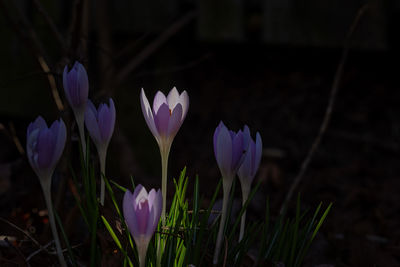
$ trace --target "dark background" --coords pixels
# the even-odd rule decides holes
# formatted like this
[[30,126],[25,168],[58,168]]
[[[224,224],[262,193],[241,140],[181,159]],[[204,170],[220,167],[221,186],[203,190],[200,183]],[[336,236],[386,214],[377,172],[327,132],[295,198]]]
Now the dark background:
[[[51,1],[29,0],[12,1],[0,0],[0,216],[29,231],[44,244],[50,239],[45,218],[40,212],[45,208],[38,179],[31,170],[24,154],[26,126],[40,114],[49,122],[61,116],[68,124],[70,141],[53,179],[53,192],[58,210],[63,210],[62,217],[72,238],[80,234],[75,222],[78,215],[68,185],[70,178],[68,164],[78,167],[77,130],[63,92],[62,73],[64,66],[78,60],[87,67],[90,84],[90,97],[96,104],[113,96],[117,111],[117,125],[108,153],[107,176],[128,187],[131,174],[135,181],[149,187],[160,187],[160,159],[157,145],[146,124],[140,109],[139,92],[143,87],[151,103],[157,89],[167,93],[175,85],[180,92],[186,90],[191,98],[188,115],[175,139],[170,156],[169,178],[176,177],[185,165],[191,181],[198,173],[201,193],[207,198],[211,195],[220,178],[213,152],[212,135],[220,119],[234,131],[248,124],[254,136],[256,131],[261,132],[264,148],[263,159],[256,179],[262,181],[262,187],[250,207],[250,217],[262,217],[266,195],[270,197],[273,213],[277,213],[290,186],[317,135],[325,114],[347,33],[358,11],[368,4],[350,40],[350,47],[329,126],[296,192],[301,192],[303,209],[314,209],[319,202],[333,202],[333,208],[310,253],[306,265],[330,264],[334,266],[400,266],[400,218],[399,175],[400,133],[399,52],[400,3],[396,1],[242,0],[187,0]],[[22,261],[18,252],[0,246],[0,265],[14,266]],[[0,235],[23,237],[13,229],[0,222]],[[60,96],[65,109],[60,110],[53,99],[52,87]],[[32,265],[46,262],[44,253],[32,259]],[[36,249],[23,246],[22,253],[28,255]],[[169,196],[174,192],[170,181]]]

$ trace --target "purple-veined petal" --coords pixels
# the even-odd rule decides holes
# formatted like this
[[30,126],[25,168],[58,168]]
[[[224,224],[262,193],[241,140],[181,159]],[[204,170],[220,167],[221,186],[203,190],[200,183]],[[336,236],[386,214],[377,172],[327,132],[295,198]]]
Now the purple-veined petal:
[[138,233],[138,227],[136,222],[137,220],[134,209],[134,199],[132,194],[128,189],[125,193],[123,200],[123,214],[129,230],[131,233],[133,237],[135,235],[134,234]]
[[47,124],[44,119],[40,116],[34,121],[35,122],[30,123],[27,129],[27,136],[29,136],[30,135],[32,131],[37,129],[41,130],[45,128],[47,128]]
[[171,115],[169,119],[169,121],[167,135],[171,137],[172,138],[174,138],[180,127],[182,123],[181,121],[182,115],[182,107],[180,103],[178,103],[173,110]]
[[238,133],[234,135],[233,139],[232,140],[232,169],[236,171],[240,166],[244,158],[243,154],[244,155],[246,151],[244,151],[243,144],[244,140],[243,139],[243,135],[242,131],[238,131]]
[[137,227],[139,232],[138,235],[147,235],[146,230],[147,232],[147,227],[149,219],[150,208],[148,202],[147,197],[141,197],[141,195],[140,194],[136,200],[136,202],[135,213],[137,221]]
[[151,108],[147,98],[143,89],[141,89],[141,92],[140,97],[142,113],[143,113],[145,120],[149,128],[153,135],[156,138],[157,142],[160,136],[155,125],[154,119],[153,112]]
[[165,103],[163,103],[159,108],[157,114],[156,113],[154,119],[157,130],[160,136],[166,136],[168,131],[168,127],[170,118],[170,111],[168,105]]
[[218,165],[223,176],[229,175],[231,174],[232,162],[232,142],[230,134],[227,129],[226,127],[221,127],[221,128],[217,137],[217,157],[216,157]]
[[66,132],[66,127],[62,119],[58,120],[60,121],[56,121],[51,125],[50,130],[52,131],[53,135],[55,138],[55,145],[52,163],[55,166],[59,160],[63,152],[65,146],[67,133]]
[[110,107],[105,104],[101,104],[98,111],[98,121],[101,139],[102,143],[106,144],[107,146],[110,140],[114,129],[115,121],[115,108],[111,98],[110,100]]
[[260,135],[257,131],[256,135],[255,152],[255,157],[254,162],[255,160],[254,170],[255,168],[254,174],[256,173],[259,167],[261,161],[262,155],[262,140]]
[[88,77],[86,70],[83,65],[78,62],[75,62],[75,65],[77,65],[77,82],[79,89],[78,91],[79,95],[79,105],[85,105],[87,101],[88,97],[89,86]]
[[50,129],[44,129],[39,132],[39,133],[37,141],[37,152],[38,158],[36,164],[37,162],[37,167],[40,169],[47,169],[51,168],[52,161],[54,153],[55,145],[56,140],[52,133]]
[[219,134],[220,131],[222,127],[225,127],[226,128],[222,121],[221,120],[215,131],[214,132],[213,138],[214,152],[215,158],[217,158],[217,141]]
[[160,91],[158,91],[155,96],[153,102],[153,114],[157,114],[160,107],[164,104],[166,104],[168,108],[168,105],[167,100],[164,94]]
[[97,112],[90,100],[89,99],[85,114],[85,124],[88,131],[92,139],[96,144],[100,144],[101,140],[101,138],[99,126],[97,120]]

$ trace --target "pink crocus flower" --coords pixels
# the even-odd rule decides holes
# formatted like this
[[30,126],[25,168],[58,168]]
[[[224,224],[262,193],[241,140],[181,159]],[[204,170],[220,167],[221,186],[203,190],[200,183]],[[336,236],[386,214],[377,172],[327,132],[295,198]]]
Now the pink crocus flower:
[[161,216],[162,204],[162,193],[158,190],[153,189],[148,193],[142,185],[138,185],[132,194],[128,189],[126,192],[123,199],[123,213],[128,228],[136,244],[138,252],[140,267],[145,266],[145,261],[148,245],[156,229]]

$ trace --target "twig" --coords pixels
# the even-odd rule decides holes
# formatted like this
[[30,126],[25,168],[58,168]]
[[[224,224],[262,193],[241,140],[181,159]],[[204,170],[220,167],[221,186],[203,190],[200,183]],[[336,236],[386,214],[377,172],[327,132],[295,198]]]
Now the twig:
[[47,244],[45,246],[41,247],[37,250],[31,253],[26,259],[26,260],[28,263],[31,259],[32,258],[42,251],[44,251],[53,243],[55,242],[53,240],[51,241]]
[[318,134],[311,147],[306,157],[302,163],[300,170],[290,187],[285,199],[282,205],[280,210],[280,214],[283,214],[288,204],[291,199],[294,192],[304,175],[314,155],[318,148],[322,138],[326,131],[330,121],[333,109],[341,79],[343,72],[344,67],[348,54],[350,47],[350,41],[353,34],[361,18],[365,12],[370,6],[366,4],[360,8],[348,32],[346,37],[342,54],[338,67],[335,74],[330,94],[329,102],[321,125]]
[[[14,29],[17,34],[22,39],[24,44],[31,50],[38,62],[43,71],[47,73],[48,78],[54,100],[58,110],[60,111],[65,110],[59,96],[55,81],[54,76],[50,70],[49,63],[45,60],[46,54],[42,44],[36,33],[22,13],[15,5],[14,1],[9,1],[10,4],[14,5],[14,9],[18,10],[18,16],[13,16],[9,14],[9,10],[7,6],[4,2],[4,0],[0,0],[0,9],[10,24]],[[25,31],[21,30],[25,28]]]
[[195,11],[191,11],[181,18],[181,19],[174,23],[167,29],[155,40],[146,47],[121,70],[116,78],[116,84],[121,83],[131,73],[144,61],[151,55],[171,37],[178,32],[193,19],[197,16]]
[[25,231],[16,225],[9,221],[5,219],[0,217],[0,221],[4,222],[5,223],[22,233],[26,236],[38,246],[38,247],[43,248],[40,243],[36,240],[30,235]]

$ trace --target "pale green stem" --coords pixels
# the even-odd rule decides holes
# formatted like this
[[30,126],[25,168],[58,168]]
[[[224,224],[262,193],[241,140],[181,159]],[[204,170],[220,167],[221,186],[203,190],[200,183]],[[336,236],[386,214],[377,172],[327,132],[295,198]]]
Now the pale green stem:
[[84,112],[76,112],[75,115],[76,120],[80,137],[82,149],[82,151],[85,163],[86,163],[86,156],[87,158],[86,151],[86,143],[84,127]]
[[146,256],[149,242],[148,241],[146,242],[142,242],[139,244],[137,244],[137,249],[139,260],[139,266],[141,267],[145,267],[146,260]]
[[[168,162],[169,154],[170,152],[171,144],[163,146],[160,146],[161,161],[162,169],[162,186],[161,191],[162,189],[163,204],[161,216],[162,224],[163,228],[166,224],[166,216],[167,184]],[[157,267],[161,267],[161,264],[162,252],[164,248],[164,242],[162,241],[161,234],[160,234],[158,239],[157,258]]]
[[[242,185],[242,206],[244,206],[248,198],[249,192],[250,192],[250,188],[248,186],[244,185]],[[241,218],[241,224],[239,238],[239,243],[242,239],[244,234],[245,226],[246,213],[247,211],[245,210]]]
[[229,197],[232,185],[233,178],[223,178],[223,201],[221,217],[218,234],[216,244],[215,250],[214,252],[213,263],[215,266],[218,262],[220,252],[223,239],[225,222],[226,220],[227,207],[228,205]]
[[104,179],[105,175],[106,161],[107,148],[99,148],[98,151],[98,155],[99,155],[101,178],[100,176],[101,184],[100,199],[100,203],[103,207],[104,206],[105,192],[105,183]]
[[63,267],[67,267],[62,251],[60,241],[58,234],[55,220],[53,211],[53,207],[51,197],[51,176],[44,179],[41,178],[41,183],[44,194],[47,207],[48,211],[48,215],[51,228],[53,237],[55,241],[57,255],[61,266]]
[[162,172],[162,188],[163,204],[161,216],[162,222],[162,226],[165,226],[166,222],[166,208],[167,188],[167,179],[168,163],[168,159],[171,145],[163,147],[160,147],[161,158]]

